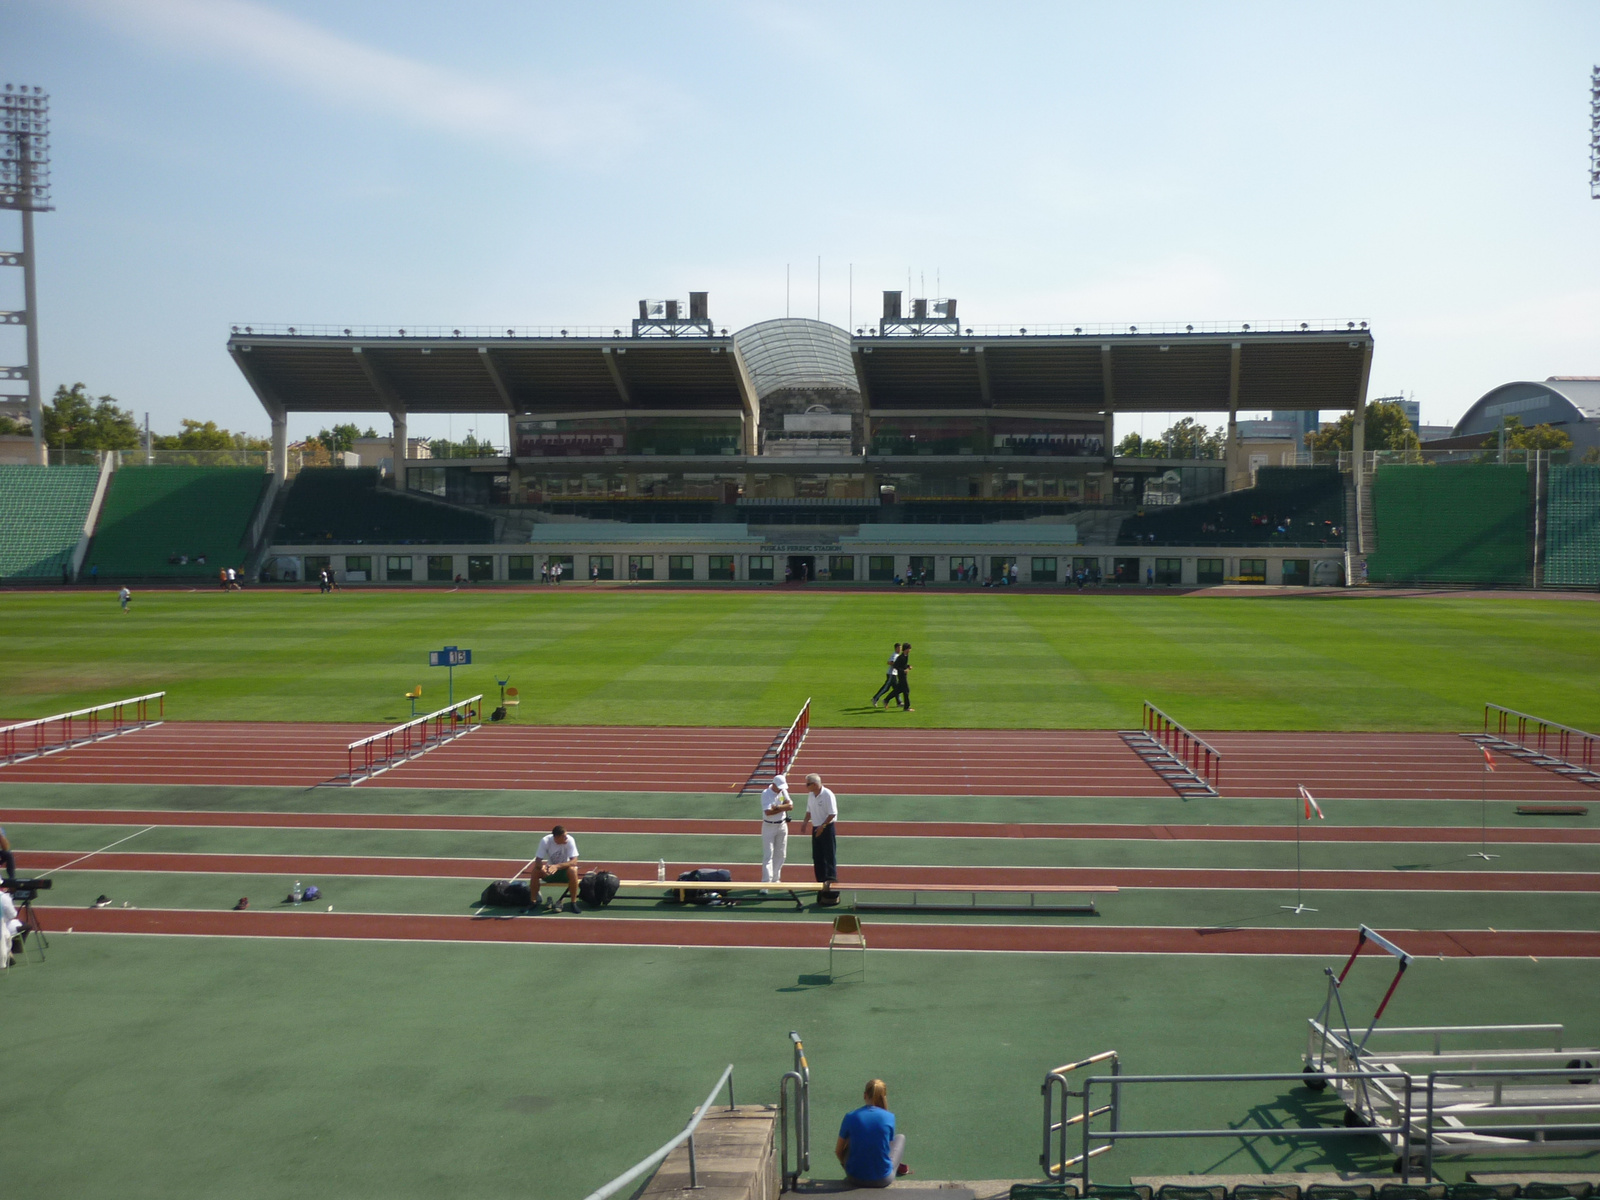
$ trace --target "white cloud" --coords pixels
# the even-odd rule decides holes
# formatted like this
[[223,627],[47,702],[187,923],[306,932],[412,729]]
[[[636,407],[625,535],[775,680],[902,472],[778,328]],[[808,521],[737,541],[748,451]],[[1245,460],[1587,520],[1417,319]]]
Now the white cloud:
[[415,126],[545,152],[560,151],[594,139],[623,137],[631,133],[631,120],[620,100],[584,94],[579,88],[543,83],[516,86],[483,80],[360,43],[252,0],[75,0],[79,8],[167,50],[236,64],[327,102],[405,121]]

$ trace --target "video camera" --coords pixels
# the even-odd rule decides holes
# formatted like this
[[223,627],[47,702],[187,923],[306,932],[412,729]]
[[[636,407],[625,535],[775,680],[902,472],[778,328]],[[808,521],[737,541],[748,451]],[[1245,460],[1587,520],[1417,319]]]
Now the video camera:
[[40,891],[52,889],[54,880],[46,878],[35,878],[33,879],[12,879],[0,881],[0,885],[11,893],[15,902],[20,905],[31,903]]

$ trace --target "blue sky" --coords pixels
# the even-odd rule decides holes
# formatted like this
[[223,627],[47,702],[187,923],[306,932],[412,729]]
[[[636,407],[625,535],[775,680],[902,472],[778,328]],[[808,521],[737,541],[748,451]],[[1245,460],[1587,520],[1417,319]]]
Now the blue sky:
[[[1489,387],[1513,379],[1600,372],[1600,203],[1587,195],[1588,73],[1600,56],[1600,3],[1101,4],[419,3],[402,0],[9,0],[0,7],[0,80],[42,85],[52,94],[55,212],[39,217],[43,369],[47,386],[80,380],[171,429],[185,415],[264,433],[267,421],[223,349],[231,323],[620,326],[642,298],[709,290],[714,321],[732,328],[785,312],[785,265],[793,264],[792,311],[815,316],[820,255],[822,318],[847,323],[851,263],[858,325],[886,287],[959,297],[968,324],[1369,319],[1377,341],[1371,394],[1413,393],[1428,423],[1449,423]],[[20,280],[0,279],[0,308],[20,307]],[[445,419],[416,418],[412,432],[445,433]],[[0,245],[13,244],[15,217],[0,215]]]

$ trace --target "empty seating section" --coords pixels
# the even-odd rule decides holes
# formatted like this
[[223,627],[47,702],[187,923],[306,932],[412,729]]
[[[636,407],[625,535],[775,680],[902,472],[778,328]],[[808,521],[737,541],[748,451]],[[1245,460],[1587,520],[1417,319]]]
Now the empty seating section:
[[100,468],[90,466],[0,465],[0,578],[60,580],[62,567],[70,558],[79,541],[96,487]]
[[1262,467],[1257,470],[1256,486],[1214,498],[1147,510],[1123,521],[1117,538],[1118,544],[1138,544],[1224,546],[1343,546],[1345,525],[1343,480],[1336,467]]
[[1383,465],[1377,469],[1371,486],[1376,548],[1368,558],[1368,576],[1373,583],[1401,585],[1421,584],[1522,585],[1530,582],[1531,544],[1528,471],[1523,465],[1442,464],[1438,465]]
[[243,567],[248,547],[244,544],[250,521],[268,478],[258,467],[124,466],[113,475],[85,566],[96,566],[100,578],[215,578],[222,567]]
[[1600,586],[1600,465],[1555,465],[1549,469],[1544,582],[1556,586]]
[[494,541],[493,519],[407,496],[382,485],[377,468],[305,468],[292,480],[273,541],[279,545],[308,545],[320,542],[373,544],[486,543]]

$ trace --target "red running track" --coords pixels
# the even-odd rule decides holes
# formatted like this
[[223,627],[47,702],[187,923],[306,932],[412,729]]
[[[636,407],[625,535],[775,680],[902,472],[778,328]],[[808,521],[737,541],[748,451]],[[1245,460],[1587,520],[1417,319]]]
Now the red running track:
[[[180,872],[298,876],[361,876],[495,880],[527,868],[526,860],[421,857],[105,852],[87,854],[71,851],[17,851],[18,869],[32,872],[71,869],[86,871]],[[921,886],[1008,883],[1025,890],[1029,885],[1090,886],[1161,889],[1283,890],[1297,886],[1294,870],[1269,869],[902,866],[866,864],[842,867],[839,887],[847,891],[852,883],[886,883]],[[1312,890],[1600,893],[1600,872],[1522,872],[1491,870],[1307,870],[1303,874],[1303,886]],[[759,884],[759,867],[745,863],[700,863],[667,863],[669,877],[700,866],[726,866],[735,882]],[[589,865],[614,869],[625,878],[648,878],[656,864],[594,860]]]
[[[463,916],[297,912],[102,909],[57,913],[58,928],[70,919],[72,930],[98,933],[564,944],[825,949],[830,923],[814,919],[780,922],[551,917],[477,919]],[[1343,929],[1275,929],[899,924],[873,924],[871,934],[874,950],[957,950],[1048,953],[1151,953],[1313,955],[1341,958],[1349,953],[1351,933]],[[1383,931],[1413,954],[1449,957],[1600,957],[1600,932],[1473,931]]]
[[[328,812],[270,812],[0,808],[0,825],[13,824],[310,829],[362,829],[544,833],[555,823],[565,823],[576,832],[699,835],[754,835],[755,820],[565,816],[559,813],[546,816],[387,814]],[[1291,842],[1297,838],[1293,826],[1132,824],[848,821],[849,837],[1122,839],[1224,842]],[[1313,823],[1300,828],[1305,842],[1354,843],[1477,844],[1482,836],[1477,826],[1331,826]],[[1490,839],[1501,844],[1600,844],[1600,827],[1491,827]]]
[[[841,794],[896,794],[1168,797],[1174,794],[1110,731],[813,729],[790,774],[818,771]],[[492,726],[452,742],[363,786],[728,793],[741,784],[770,742],[774,731],[742,728]],[[273,785],[309,787],[334,779],[346,770],[345,745],[379,728],[363,724],[169,723],[135,734],[0,768],[0,780],[15,782]],[[1225,756],[1221,787],[1225,796],[1290,797],[1302,782],[1321,798],[1478,798],[1483,774],[1476,745],[1452,734],[1236,733],[1206,734]],[[1580,783],[1504,758],[1487,785],[1489,798],[1505,801],[1585,800],[1597,794]]]

